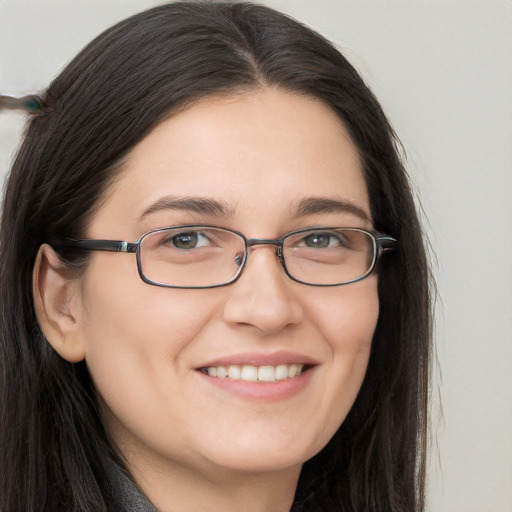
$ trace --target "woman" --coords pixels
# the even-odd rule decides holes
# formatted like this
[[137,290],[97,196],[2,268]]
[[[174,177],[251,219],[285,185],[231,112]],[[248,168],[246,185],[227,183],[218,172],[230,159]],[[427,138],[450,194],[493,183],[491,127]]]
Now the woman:
[[45,92],[46,111],[32,120],[7,183],[2,221],[1,256],[2,337],[1,510],[96,511],[128,510],[193,511],[419,511],[423,509],[430,326],[428,273],[420,227],[394,134],[375,98],[349,63],[321,36],[269,8],[247,4],[185,3],[160,6],[121,22],[98,37],[71,62]]

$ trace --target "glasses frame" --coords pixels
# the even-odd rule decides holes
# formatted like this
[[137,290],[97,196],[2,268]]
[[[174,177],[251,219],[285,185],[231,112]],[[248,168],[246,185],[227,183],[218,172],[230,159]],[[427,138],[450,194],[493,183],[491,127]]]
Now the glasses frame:
[[[189,289],[205,289],[222,287],[233,283],[240,278],[246,265],[251,247],[262,245],[271,245],[277,247],[276,254],[287,276],[294,281],[308,286],[325,287],[340,286],[357,282],[362,280],[369,276],[374,270],[377,262],[383,253],[395,250],[397,243],[396,239],[388,235],[376,231],[350,227],[312,227],[295,230],[275,239],[259,238],[248,238],[241,232],[227,228],[201,224],[188,224],[155,229],[145,233],[135,242],[103,239],[75,239],[65,238],[51,245],[55,249],[73,249],[87,251],[97,251],[135,253],[136,257],[138,273],[142,281],[151,285],[168,288]],[[201,286],[193,286],[173,285],[152,280],[146,277],[142,269],[141,252],[141,244],[146,237],[154,233],[174,229],[189,229],[204,228],[221,230],[235,234],[243,239],[245,246],[244,257],[239,266],[238,272],[228,281],[220,284]],[[364,275],[352,280],[339,283],[319,284],[306,282],[296,278],[289,273],[283,253],[283,245],[287,238],[304,232],[315,231],[331,231],[334,230],[346,230],[364,233],[373,240],[373,259],[368,271]]]

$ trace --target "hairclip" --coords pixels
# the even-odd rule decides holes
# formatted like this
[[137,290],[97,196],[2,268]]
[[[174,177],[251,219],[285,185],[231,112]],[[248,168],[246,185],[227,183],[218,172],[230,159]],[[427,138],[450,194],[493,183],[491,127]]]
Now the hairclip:
[[37,114],[42,112],[45,106],[43,98],[41,95],[34,93],[18,97],[3,95],[0,94],[0,111],[4,109],[7,110],[22,110],[29,114]]

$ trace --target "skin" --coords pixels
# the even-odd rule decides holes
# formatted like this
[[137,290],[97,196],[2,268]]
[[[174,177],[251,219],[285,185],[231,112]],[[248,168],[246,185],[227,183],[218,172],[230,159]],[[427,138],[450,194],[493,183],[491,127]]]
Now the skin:
[[[348,414],[364,377],[378,314],[377,278],[374,274],[359,283],[329,288],[306,286],[287,278],[271,246],[254,246],[241,279],[226,287],[201,290],[166,289],[146,284],[138,276],[134,254],[96,252],[84,274],[75,280],[66,279],[51,248],[43,245],[37,261],[34,280],[37,313],[48,340],[62,356],[71,361],[85,359],[100,397],[105,424],[127,461],[136,482],[162,512],[208,510],[289,511],[302,464],[323,448]],[[104,204],[91,220],[86,237],[136,241],[145,231],[173,225],[201,223],[236,229],[249,237],[276,238],[292,230],[321,225],[372,228],[368,196],[357,152],[344,126],[331,110],[315,99],[273,89],[264,89],[222,98],[208,98],[164,121],[133,149],[120,176]],[[315,361],[304,386],[285,398],[248,396],[213,384],[198,368],[220,357],[234,358],[247,353],[270,357],[285,350]],[[176,198],[195,196],[223,201],[229,211],[219,215],[163,207],[143,215],[154,204],[169,194]],[[364,212],[364,216],[348,211],[324,211],[297,216],[298,201],[311,196],[347,201]]]

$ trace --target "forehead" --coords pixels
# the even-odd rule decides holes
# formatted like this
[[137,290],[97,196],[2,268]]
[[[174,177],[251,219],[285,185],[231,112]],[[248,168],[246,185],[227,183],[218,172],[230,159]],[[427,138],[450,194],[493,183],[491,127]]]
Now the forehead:
[[287,217],[304,198],[315,197],[346,201],[354,204],[370,217],[368,197],[358,153],[345,127],[336,114],[319,100],[279,90],[264,89],[226,97],[208,98],[174,115],[159,125],[133,149],[108,200],[97,216],[113,215],[124,218],[125,222],[136,221],[158,201],[168,196],[179,198],[195,197],[213,199],[225,205],[230,214],[241,218],[255,216],[263,220],[272,216]]

